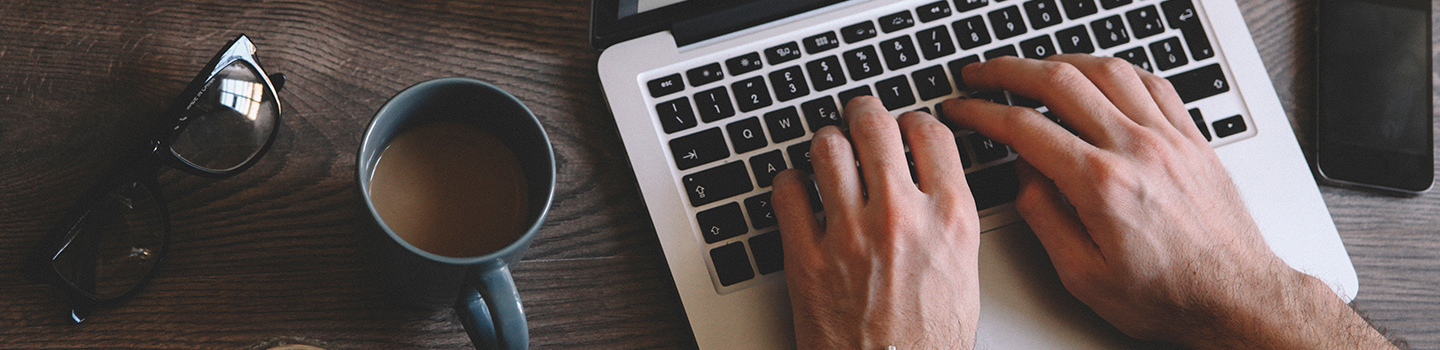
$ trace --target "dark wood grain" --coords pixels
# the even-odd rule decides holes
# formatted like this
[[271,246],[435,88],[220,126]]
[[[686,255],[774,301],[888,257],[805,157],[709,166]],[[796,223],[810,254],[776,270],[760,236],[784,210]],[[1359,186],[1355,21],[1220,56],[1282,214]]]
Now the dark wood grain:
[[[318,339],[342,348],[468,348],[468,342],[451,311],[412,310],[390,306],[367,271],[356,237],[374,233],[354,183],[354,154],[367,121],[389,96],[412,84],[437,77],[464,76],[489,81],[515,94],[539,116],[555,144],[560,171],[554,211],[516,272],[536,348],[689,348],[693,340],[594,72],[597,53],[588,47],[588,1],[212,1],[71,1],[15,0],[0,2],[0,348],[240,348],[282,335]],[[137,298],[77,326],[63,321],[64,303],[53,287],[28,283],[17,272],[22,258],[88,185],[132,143],[225,40],[241,32],[252,36],[265,70],[289,74],[283,93],[285,120],[273,150],[253,168],[234,178],[213,181],[169,170],[160,177],[175,222],[172,254],[151,286]],[[1419,349],[1440,349],[1440,194],[1401,199],[1327,187],[1321,188],[1362,280],[1357,304],[1377,322]],[[1241,6],[1304,150],[1313,150],[1313,1],[1241,0]]]

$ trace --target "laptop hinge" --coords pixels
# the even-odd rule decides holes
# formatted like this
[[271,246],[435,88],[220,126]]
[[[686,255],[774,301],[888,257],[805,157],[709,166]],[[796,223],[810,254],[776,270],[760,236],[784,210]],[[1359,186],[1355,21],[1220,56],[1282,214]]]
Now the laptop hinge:
[[835,3],[835,0],[763,0],[676,22],[673,26],[671,32],[676,41],[677,47],[681,47],[790,16],[816,9]]

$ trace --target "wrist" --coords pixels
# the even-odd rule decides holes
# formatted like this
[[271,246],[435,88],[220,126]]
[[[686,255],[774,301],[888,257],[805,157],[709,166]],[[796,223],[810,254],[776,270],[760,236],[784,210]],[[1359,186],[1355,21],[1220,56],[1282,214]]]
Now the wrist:
[[1253,293],[1247,298],[1237,299],[1236,307],[1221,308],[1230,312],[1216,313],[1211,327],[1204,327],[1205,331],[1199,332],[1183,343],[1195,349],[1289,349],[1356,348],[1390,349],[1392,345],[1334,294],[1328,285],[1316,278],[1283,265],[1272,277],[1273,284],[1268,292]]

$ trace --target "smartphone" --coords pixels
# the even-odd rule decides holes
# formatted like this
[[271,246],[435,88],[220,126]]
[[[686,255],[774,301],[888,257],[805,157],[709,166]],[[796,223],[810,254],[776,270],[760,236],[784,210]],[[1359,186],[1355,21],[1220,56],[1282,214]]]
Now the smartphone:
[[1434,183],[1432,94],[1431,5],[1430,0],[1319,0],[1317,53],[1318,79],[1316,158],[1317,172],[1323,181],[1336,185],[1361,187],[1389,193],[1414,195],[1428,191]]

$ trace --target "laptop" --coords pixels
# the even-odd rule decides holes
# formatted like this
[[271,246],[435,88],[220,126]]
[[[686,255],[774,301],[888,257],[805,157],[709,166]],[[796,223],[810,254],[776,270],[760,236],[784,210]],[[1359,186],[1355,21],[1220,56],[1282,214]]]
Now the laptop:
[[[1172,81],[1198,127],[1222,159],[1271,248],[1287,263],[1328,283],[1347,302],[1359,288],[1356,274],[1313,179],[1236,3],[1232,0],[847,0],[594,0],[591,42],[602,53],[597,65],[603,89],[700,349],[787,349],[795,346],[780,239],[770,201],[771,178],[782,169],[809,169],[809,138],[822,126],[840,124],[844,102],[857,95],[876,95],[896,114],[913,110],[937,111],[942,100],[966,96],[1045,110],[1037,101],[1002,92],[968,94],[957,76],[965,64],[1007,55],[1034,58],[1081,52],[1122,58]],[[968,130],[955,130],[981,217],[980,278],[982,310],[977,335],[977,349],[1104,349],[1148,347],[1123,335],[1066,292],[1039,242],[1014,210],[1016,153],[1008,147]]]

